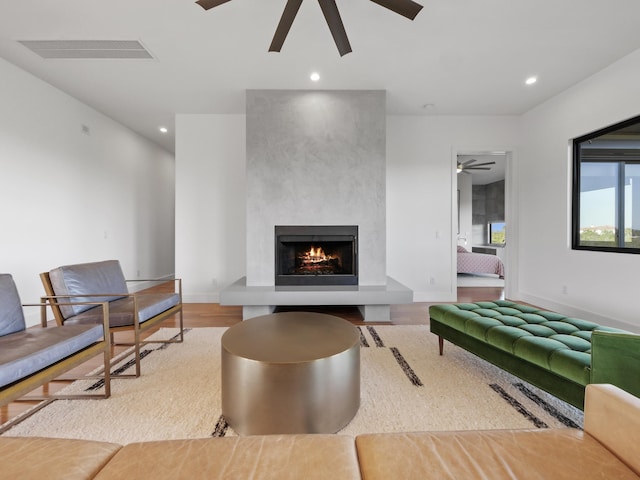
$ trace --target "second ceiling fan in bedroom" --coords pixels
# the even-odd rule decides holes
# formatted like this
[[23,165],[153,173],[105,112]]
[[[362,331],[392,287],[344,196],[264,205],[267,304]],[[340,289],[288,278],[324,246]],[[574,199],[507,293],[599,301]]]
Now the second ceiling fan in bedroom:
[[[328,26],[341,56],[351,52],[352,50],[337,6],[335,0],[318,0]],[[280,52],[284,42],[301,5],[303,0],[288,0],[281,18],[268,51]],[[371,1],[405,17],[413,20],[423,7],[412,0],[371,0]],[[199,0],[195,2],[206,10],[210,9],[230,1],[231,0]]]
[[457,173],[464,173],[469,174],[474,171],[482,171],[480,170],[488,171],[491,169],[488,165],[493,165],[497,162],[493,161],[478,163],[474,163],[478,161],[475,159],[470,159],[463,162],[457,162]]

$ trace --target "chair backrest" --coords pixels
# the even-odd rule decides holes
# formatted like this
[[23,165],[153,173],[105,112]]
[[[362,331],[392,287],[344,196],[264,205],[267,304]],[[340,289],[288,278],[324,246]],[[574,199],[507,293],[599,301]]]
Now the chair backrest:
[[[70,295],[79,297],[69,299],[59,299],[60,303],[111,301],[121,298],[128,293],[127,286],[120,264],[116,259],[104,261],[62,266],[41,275],[45,291],[49,295],[61,296]],[[59,323],[72,316],[76,315],[94,307],[94,305],[55,305],[55,300],[52,304],[54,315]],[[106,296],[92,296],[97,294]]]
[[11,274],[0,274],[0,336],[1,336],[25,330],[26,326],[20,298],[14,281]]

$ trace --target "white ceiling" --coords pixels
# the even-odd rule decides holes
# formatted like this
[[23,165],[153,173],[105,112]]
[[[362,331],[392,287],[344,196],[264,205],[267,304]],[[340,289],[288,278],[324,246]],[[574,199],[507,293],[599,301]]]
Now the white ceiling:
[[[286,0],[234,0],[206,12],[192,0],[6,0],[0,3],[0,56],[173,151],[173,122],[176,113],[244,113],[245,89],[386,89],[389,114],[440,115],[519,115],[640,47],[640,0],[418,0],[424,7],[413,22],[368,0],[336,0],[354,52],[340,58],[317,1],[305,0],[280,53],[267,52]],[[19,40],[138,40],[151,52],[155,59],[44,60],[20,44]],[[524,79],[535,74],[540,80],[533,86],[524,86]],[[319,83],[309,81],[310,71],[318,71],[322,77]],[[157,131],[158,125],[167,125],[171,130],[165,137]]]

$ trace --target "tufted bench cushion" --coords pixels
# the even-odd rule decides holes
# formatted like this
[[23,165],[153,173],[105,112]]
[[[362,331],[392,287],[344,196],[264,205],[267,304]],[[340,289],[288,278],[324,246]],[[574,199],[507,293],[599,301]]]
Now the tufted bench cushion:
[[[431,331],[475,353],[489,361],[547,390],[547,386],[536,380],[543,375],[543,371],[552,372],[555,376],[583,387],[591,382],[592,348],[593,332],[632,335],[622,330],[603,326],[596,323],[508,301],[485,302],[431,305],[430,309]],[[531,369],[534,378],[526,378],[527,372],[523,372],[522,366],[535,365],[538,369]],[[565,399],[575,404],[576,399]],[[520,359],[523,363],[509,360]],[[582,401],[578,399],[577,403],[581,405]]]

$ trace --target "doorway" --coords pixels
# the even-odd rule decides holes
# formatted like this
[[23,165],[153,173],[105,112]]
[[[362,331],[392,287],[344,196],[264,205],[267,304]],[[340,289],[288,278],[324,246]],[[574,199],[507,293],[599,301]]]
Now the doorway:
[[507,268],[507,234],[509,227],[507,220],[507,180],[508,159],[512,156],[506,151],[460,151],[455,155],[458,223],[456,243],[456,283],[458,287],[504,287]]

